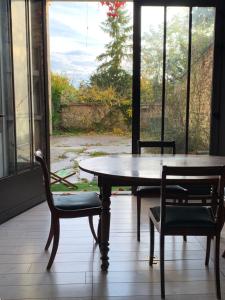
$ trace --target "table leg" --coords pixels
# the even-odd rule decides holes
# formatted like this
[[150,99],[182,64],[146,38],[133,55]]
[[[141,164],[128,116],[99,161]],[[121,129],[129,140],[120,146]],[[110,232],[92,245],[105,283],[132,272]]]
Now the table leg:
[[102,265],[101,263],[101,268],[103,271],[107,271],[109,264],[109,259],[108,255],[109,249],[109,242],[110,222],[110,215],[111,215],[110,211],[110,207],[111,201],[110,202],[111,190],[111,186],[105,182],[103,180],[101,183],[101,197],[102,203],[101,224],[101,240],[100,245],[101,255]]

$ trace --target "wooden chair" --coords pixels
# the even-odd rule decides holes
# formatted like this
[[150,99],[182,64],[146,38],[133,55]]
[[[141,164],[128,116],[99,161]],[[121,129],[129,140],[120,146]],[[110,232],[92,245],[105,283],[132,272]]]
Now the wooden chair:
[[[151,198],[160,196],[160,185],[155,185],[151,186],[141,186],[137,187],[136,193],[137,199],[137,240],[140,241],[140,231],[141,209],[141,200],[144,196],[145,197]],[[176,154],[176,150],[175,141],[138,141],[138,154],[141,154],[141,148],[160,148],[162,153],[164,148],[169,148],[172,150],[172,154]],[[169,185],[167,188],[177,196],[182,195],[183,199],[183,195],[187,193],[187,189],[177,185]],[[186,241],[186,239],[184,236],[184,240]]]
[[[42,169],[43,175],[43,182],[45,190],[47,201],[51,214],[51,225],[49,234],[45,249],[47,251],[53,238],[53,245],[52,250],[49,261],[47,266],[47,270],[50,270],[56,254],[58,248],[60,231],[60,218],[68,218],[89,217],[89,223],[92,234],[96,242],[98,242],[98,238],[95,232],[93,224],[93,215],[101,215],[101,202],[97,193],[93,192],[86,192],[81,194],[73,195],[52,195],[50,188],[50,176],[47,167],[46,163],[40,150],[35,152],[35,159],[40,165]],[[100,231],[98,228],[98,232]]]
[[[164,244],[165,236],[169,235],[176,236],[180,235],[203,236],[207,236],[207,242],[205,264],[208,265],[210,253],[210,241],[214,236],[215,248],[215,256],[214,260],[215,268],[216,293],[218,299],[221,299],[219,262],[220,238],[220,233],[224,224],[224,202],[225,166],[217,167],[170,167],[164,166],[162,171],[161,192],[161,202],[160,206],[150,208],[149,216],[150,224],[150,259],[149,264],[153,266],[154,250],[154,226],[160,234],[160,264],[161,286],[161,295],[163,299],[165,296],[164,269]],[[171,194],[166,187],[171,181],[171,176],[175,176],[178,184],[195,182],[197,184],[209,184],[213,187],[213,191],[208,196],[207,200],[205,196],[206,203],[199,201],[187,202],[185,198],[181,203],[174,203],[174,194]],[[191,195],[193,201],[195,195]],[[199,200],[198,195],[196,200]]]

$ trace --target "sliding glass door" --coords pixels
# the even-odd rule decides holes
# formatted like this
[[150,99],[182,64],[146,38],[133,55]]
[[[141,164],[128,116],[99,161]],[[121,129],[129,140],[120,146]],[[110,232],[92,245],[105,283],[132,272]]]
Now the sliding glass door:
[[133,152],[136,152],[136,139],[149,140],[176,140],[177,153],[209,153],[211,107],[214,43],[215,15],[216,10],[212,1],[189,1],[190,5],[177,1],[177,6],[168,4],[171,1],[160,1],[161,6],[156,5],[156,1],[135,1],[134,16],[134,61],[135,66],[133,88],[134,115],[139,122],[133,123]]
[[34,161],[33,157],[35,149],[41,149],[46,155],[48,140],[48,125],[47,116],[48,102],[47,79],[47,69],[44,67],[46,62],[45,34],[44,23],[46,3],[42,0],[1,0],[0,3],[0,187],[2,192],[2,196],[0,202],[0,223],[12,216],[44,200],[42,193],[40,169]]

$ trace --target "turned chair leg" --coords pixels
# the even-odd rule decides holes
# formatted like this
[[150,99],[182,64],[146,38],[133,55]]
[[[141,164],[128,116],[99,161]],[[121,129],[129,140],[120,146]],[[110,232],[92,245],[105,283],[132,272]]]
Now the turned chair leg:
[[140,241],[140,225],[141,209],[141,197],[139,196],[137,196],[137,241]]
[[47,270],[51,270],[50,269],[55,258],[56,253],[58,248],[59,241],[60,229],[60,225],[59,220],[60,219],[57,218],[53,219],[53,223],[54,233],[53,245],[51,255],[47,266]]
[[99,219],[97,231],[98,243],[102,242],[101,241],[101,216],[99,216]]
[[154,253],[154,224],[151,219],[149,219],[150,233],[150,250],[149,265],[151,266],[153,265]]
[[46,245],[45,246],[45,250],[49,250],[48,249],[51,243],[54,233],[53,220],[52,216],[51,215],[51,222],[49,234]]
[[218,234],[215,239],[215,259],[214,265],[215,271],[216,287],[216,291],[217,299],[221,299],[221,295],[220,280],[220,271],[219,267],[220,251],[220,235]]
[[209,262],[210,255],[211,241],[211,236],[207,236],[206,249],[206,250],[205,265],[208,266]]
[[96,243],[98,243],[98,241],[99,241],[94,229],[93,222],[93,216],[90,216],[88,217],[89,221],[89,227],[90,225],[91,232],[94,238]]
[[160,235],[160,269],[161,285],[161,298],[165,299],[165,283],[164,266],[164,246],[165,236],[161,234]]

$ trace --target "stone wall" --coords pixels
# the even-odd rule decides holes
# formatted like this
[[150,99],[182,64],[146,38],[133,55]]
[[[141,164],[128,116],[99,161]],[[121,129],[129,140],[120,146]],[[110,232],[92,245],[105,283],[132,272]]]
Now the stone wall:
[[90,131],[98,129],[108,130],[112,130],[116,128],[120,128],[122,130],[128,130],[124,120],[122,113],[118,110],[113,109],[113,111],[110,106],[105,105],[91,104],[69,104],[71,105],[62,106],[61,113],[61,126],[66,129],[73,128],[82,130],[86,130]]

